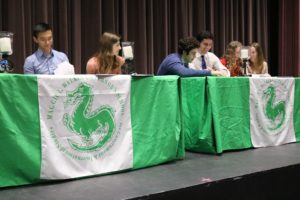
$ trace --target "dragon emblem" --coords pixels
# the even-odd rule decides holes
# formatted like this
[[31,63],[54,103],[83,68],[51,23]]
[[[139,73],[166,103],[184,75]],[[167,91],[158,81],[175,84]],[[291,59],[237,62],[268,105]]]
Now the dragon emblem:
[[67,128],[70,131],[76,134],[81,137],[81,142],[79,143],[71,139],[67,139],[72,148],[79,151],[93,151],[98,149],[102,147],[112,136],[115,129],[114,112],[112,107],[106,105],[92,111],[93,100],[94,96],[92,94],[92,86],[86,83],[80,83],[75,90],[67,92],[67,98],[64,104],[65,108],[71,105],[75,105],[75,108],[72,114],[65,113],[63,117],[63,123]]
[[285,110],[285,106],[286,102],[284,101],[280,101],[276,103],[273,101],[275,101],[276,93],[274,86],[270,86],[265,90],[264,91],[264,96],[265,96],[267,100],[264,111],[267,118],[271,121],[271,125],[270,130],[275,130],[281,127],[283,124],[285,120],[285,114],[286,116]]

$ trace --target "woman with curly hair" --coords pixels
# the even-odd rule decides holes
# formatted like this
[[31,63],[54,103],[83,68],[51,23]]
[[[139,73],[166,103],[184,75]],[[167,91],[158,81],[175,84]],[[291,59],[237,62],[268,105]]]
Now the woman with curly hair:
[[223,65],[227,67],[230,72],[230,76],[238,76],[243,75],[243,72],[241,68],[242,62],[240,56],[242,44],[238,41],[231,41],[228,45],[223,56],[220,60]]

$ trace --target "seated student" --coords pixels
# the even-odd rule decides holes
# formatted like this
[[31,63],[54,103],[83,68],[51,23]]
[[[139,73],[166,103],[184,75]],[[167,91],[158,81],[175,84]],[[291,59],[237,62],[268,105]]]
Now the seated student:
[[26,74],[54,74],[54,70],[56,69],[58,64],[65,62],[69,62],[68,58],[67,57],[64,53],[52,49],[53,41],[53,36],[51,27],[48,24],[44,23],[39,23],[34,27],[33,34],[33,39],[36,44],[38,44],[38,48],[36,52],[25,59],[24,67],[23,67],[25,75]]
[[228,69],[224,66],[222,64],[219,59],[214,53],[208,51],[212,50],[211,49],[213,45],[213,38],[214,38],[212,33],[208,31],[201,31],[196,37],[200,44],[200,47],[197,54],[196,53],[196,57],[190,65],[191,68],[196,69],[211,69],[219,71],[222,71],[226,73],[226,76],[230,76],[230,73]]
[[194,59],[199,47],[199,43],[196,39],[191,37],[187,37],[187,38],[180,39],[178,43],[178,53],[174,53],[169,55],[164,59],[160,65],[158,70],[157,75],[169,75],[190,76],[208,76],[212,75],[221,76],[226,75],[221,72],[207,69],[203,70],[197,70],[188,68],[188,63],[189,63]]
[[120,41],[120,37],[112,33],[105,32],[100,38],[99,44],[100,44],[99,50],[95,53],[93,57],[88,60],[86,67],[86,73],[89,74],[121,74],[121,68],[124,63],[125,63],[125,59],[122,57],[118,55],[120,50],[121,50]]
[[241,69],[242,61],[240,57],[242,44],[238,41],[231,41],[228,45],[222,58],[220,58],[221,63],[228,68],[230,72],[230,76],[238,76],[243,75],[243,70]]
[[250,55],[249,68],[248,70],[250,74],[264,74],[269,76],[268,71],[268,66],[266,61],[265,60],[261,46],[259,44],[255,42],[250,45]]

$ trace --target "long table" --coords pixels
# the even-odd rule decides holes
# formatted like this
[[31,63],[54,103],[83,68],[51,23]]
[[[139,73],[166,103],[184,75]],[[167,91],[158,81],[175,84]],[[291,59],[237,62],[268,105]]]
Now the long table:
[[[180,78],[176,76],[142,76],[138,77],[131,77],[130,98],[130,106],[133,150],[133,167],[126,170],[132,170],[155,165],[174,160],[183,159],[185,154],[185,149],[192,151],[219,154],[227,150],[245,149],[255,147],[253,143],[252,132],[250,91],[251,79],[244,77],[229,78],[225,77],[202,77]],[[51,116],[53,106],[57,104],[58,96],[53,96],[50,105],[40,104],[38,94],[39,90],[38,81],[44,79],[44,76],[31,76],[4,74],[0,74],[0,131],[0,187],[12,186],[37,183],[49,181],[41,178],[42,148],[41,124],[39,119],[41,110],[46,107]],[[46,80],[46,87],[62,81],[64,89],[74,84],[79,85],[90,79],[96,79],[113,91],[115,87],[102,76],[80,75],[70,77],[54,76]],[[292,121],[295,136],[294,141],[300,141],[300,78],[294,78],[293,103],[292,117],[285,121]],[[275,83],[285,78],[260,78],[266,82]],[[275,100],[271,106],[279,105],[281,101]],[[121,102],[120,94],[116,94],[117,99]],[[57,94],[62,93],[62,89],[57,89]],[[118,77],[122,80],[122,76],[114,76],[118,81]],[[263,133],[264,128],[261,123],[260,128]],[[106,173],[114,173],[117,171],[110,171]],[[279,131],[274,135],[280,135]],[[284,140],[285,143],[292,140]],[[111,92],[106,95],[111,96]]]

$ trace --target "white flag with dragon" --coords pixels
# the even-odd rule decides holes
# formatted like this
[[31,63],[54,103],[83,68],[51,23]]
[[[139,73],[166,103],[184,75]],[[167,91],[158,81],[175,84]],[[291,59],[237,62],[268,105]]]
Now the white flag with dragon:
[[294,96],[294,78],[283,78],[285,79],[277,78],[250,78],[250,120],[251,137],[252,143],[254,147],[258,147],[275,146],[296,141],[295,137],[293,120]]
[[55,81],[51,80],[54,76],[38,76],[38,85],[42,149],[41,172],[41,178],[46,179],[58,179],[73,178],[98,174],[107,173],[132,168],[133,162],[132,137],[130,109],[130,95],[131,77],[126,75],[122,76],[112,76],[98,77],[93,75],[89,76],[82,76],[56,76]]

